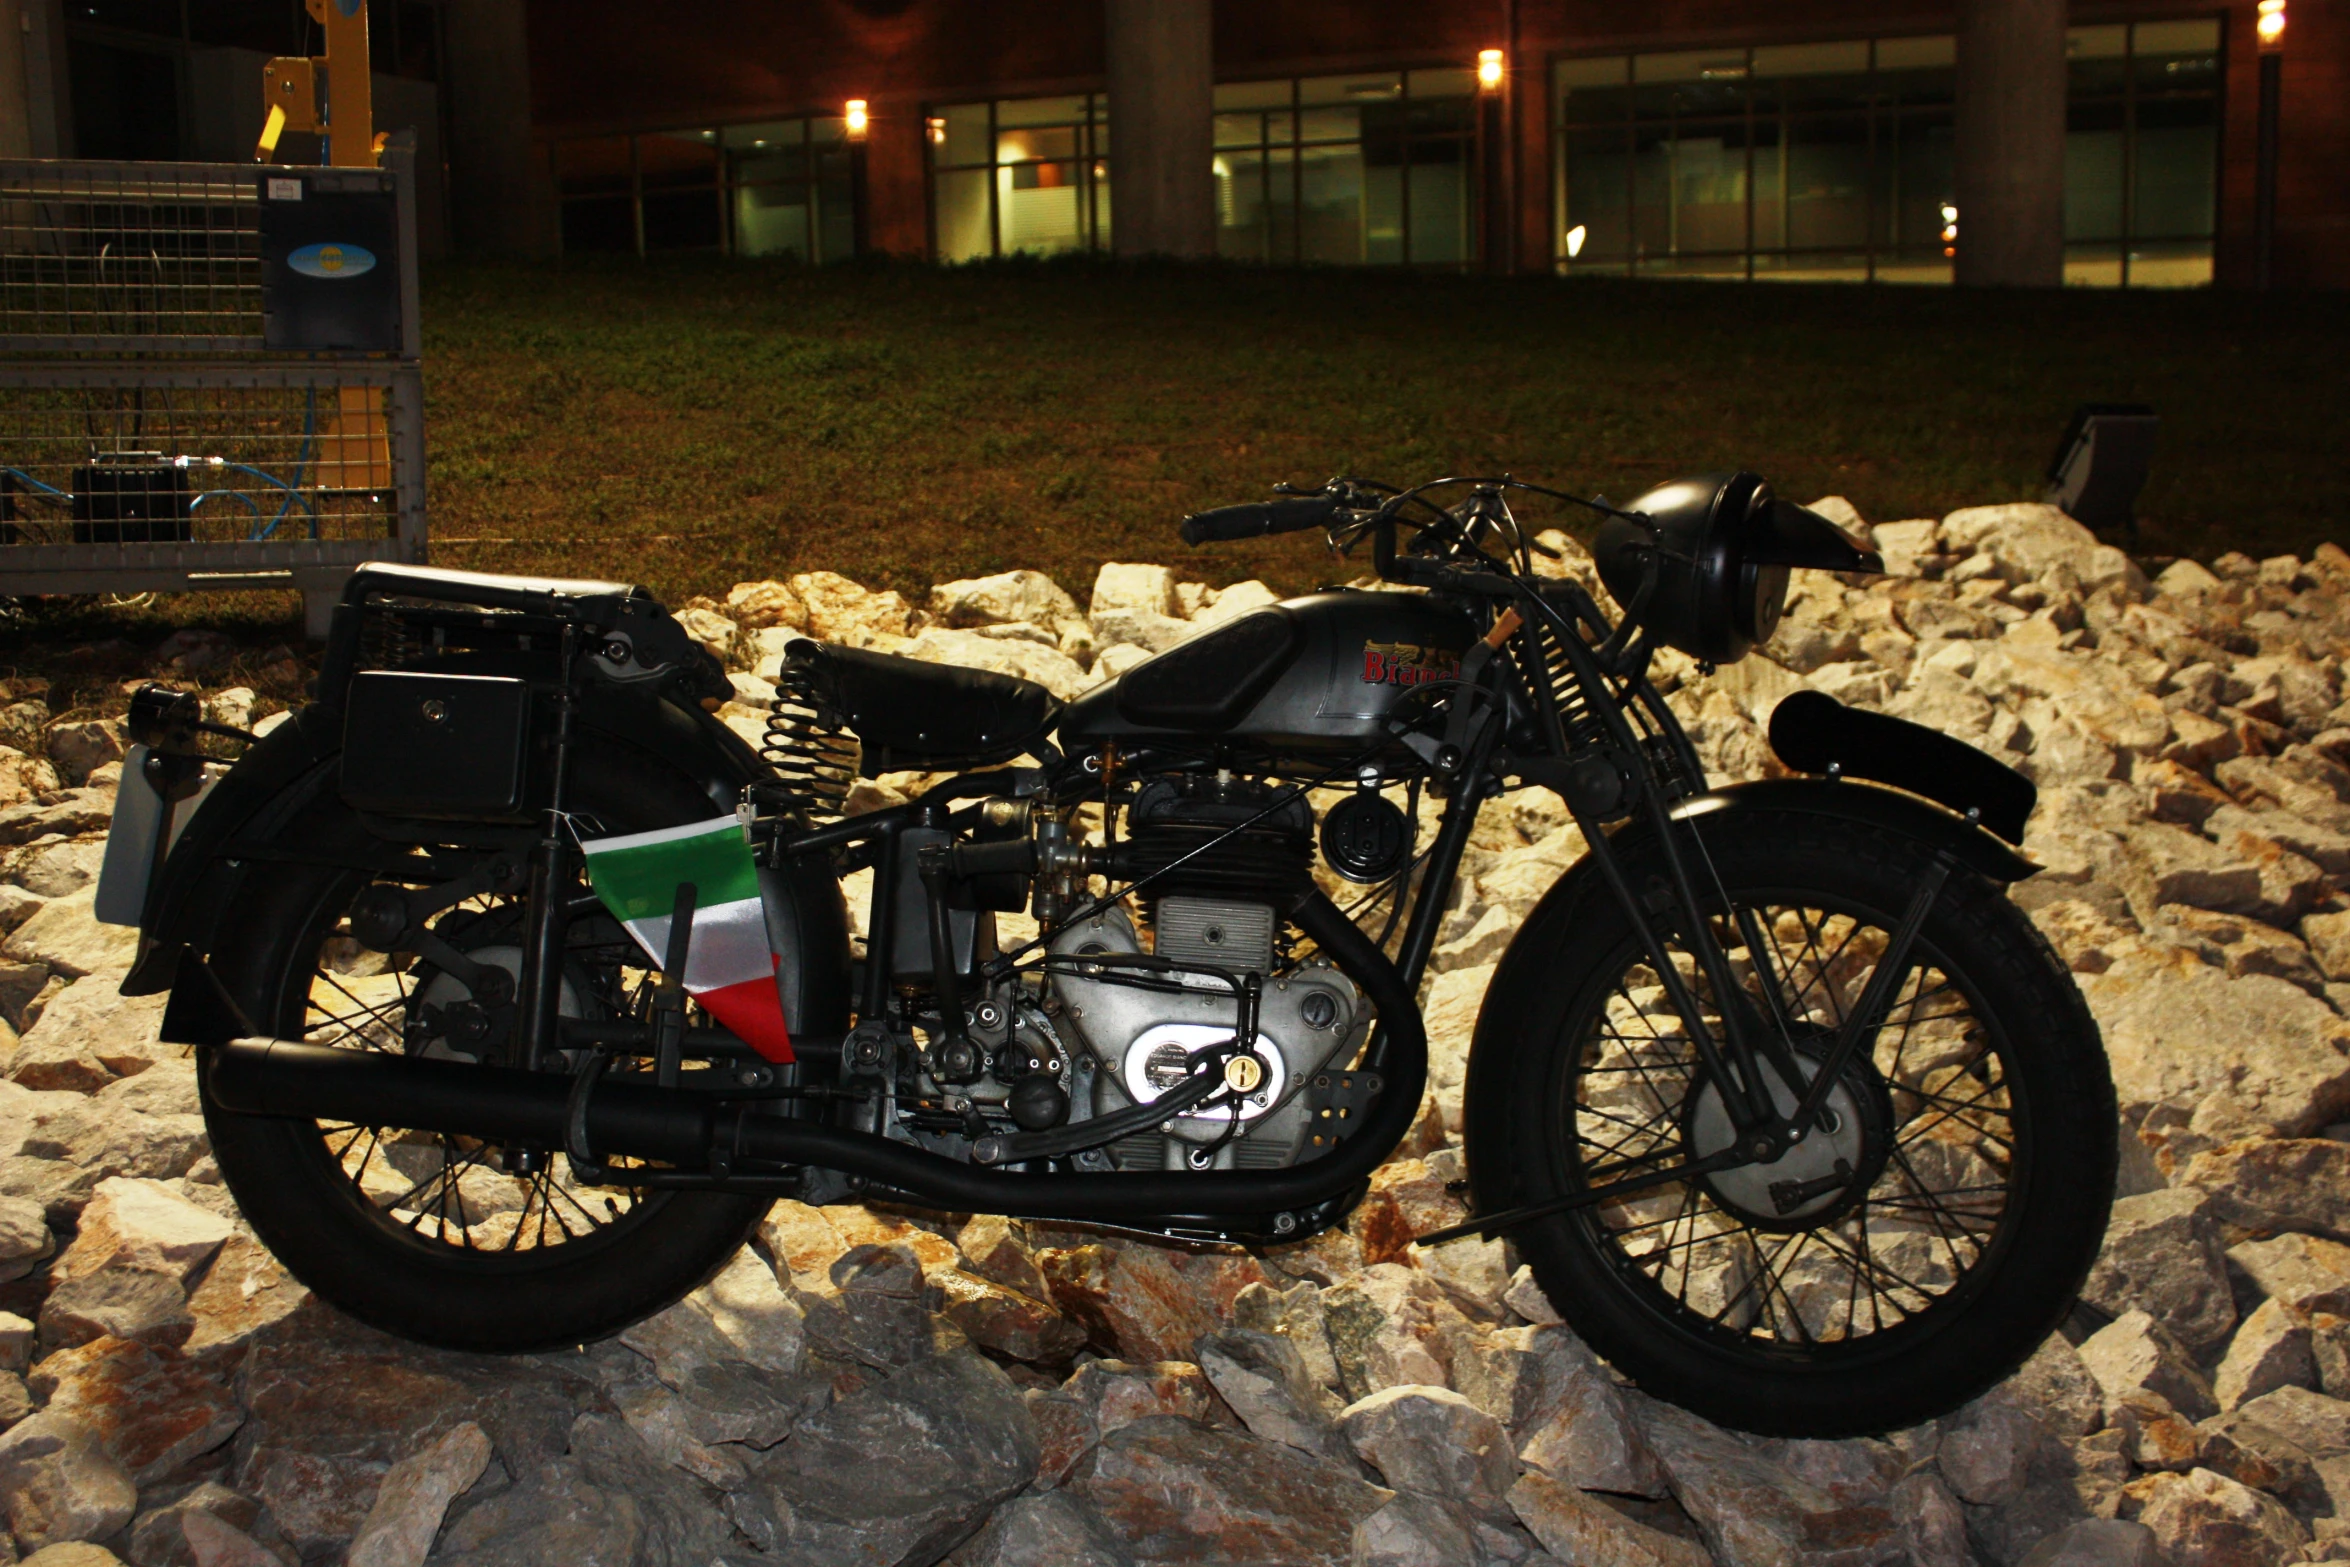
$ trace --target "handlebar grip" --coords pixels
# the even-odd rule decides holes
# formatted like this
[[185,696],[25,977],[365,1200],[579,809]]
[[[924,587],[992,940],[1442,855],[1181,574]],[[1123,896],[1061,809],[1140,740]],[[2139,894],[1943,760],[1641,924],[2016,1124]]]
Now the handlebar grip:
[[1337,501],[1329,496],[1219,507],[1184,517],[1179,534],[1188,545],[1241,540],[1326,526],[1337,510]]

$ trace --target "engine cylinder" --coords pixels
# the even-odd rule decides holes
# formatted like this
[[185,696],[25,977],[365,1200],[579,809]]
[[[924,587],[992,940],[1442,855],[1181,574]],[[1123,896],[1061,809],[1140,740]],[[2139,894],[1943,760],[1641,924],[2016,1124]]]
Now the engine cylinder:
[[1123,880],[1144,882],[1140,895],[1152,902],[1175,896],[1284,904],[1312,887],[1312,812],[1302,795],[1265,814],[1280,796],[1264,783],[1222,775],[1188,775],[1153,780],[1139,792],[1128,813],[1128,840],[1117,847],[1112,870]]

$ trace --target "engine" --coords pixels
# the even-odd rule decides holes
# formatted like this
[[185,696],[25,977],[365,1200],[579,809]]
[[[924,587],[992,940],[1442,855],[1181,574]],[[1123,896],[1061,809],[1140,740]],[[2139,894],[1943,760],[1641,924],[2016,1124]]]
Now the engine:
[[[1041,1136],[1153,1102],[1189,1078],[1196,1053],[1234,1038],[1244,1007],[1235,983],[1256,987],[1255,1081],[1100,1144],[1064,1143],[1077,1170],[1245,1170],[1282,1168],[1329,1145],[1336,1129],[1315,1122],[1335,1113],[1325,1074],[1352,1061],[1370,1012],[1353,980],[1324,958],[1291,959],[1281,910],[1312,886],[1313,814],[1303,800],[1224,772],[1152,777],[1127,804],[1122,839],[1108,847],[1069,847],[1064,822],[1009,798],[983,800],[950,856],[956,894],[947,911],[957,962],[973,966],[994,951],[993,912],[1029,902],[1049,921],[1089,900],[1088,877],[1142,884],[1144,932],[1121,904],[1057,930],[1044,974],[1005,975],[980,994],[964,991],[965,1038],[934,1034],[927,1046],[886,1027],[861,1025],[843,1048],[851,1083],[898,1086],[893,1107],[872,1099],[867,1124],[956,1157],[972,1157],[979,1140],[1018,1131]],[[899,873],[903,909],[890,952],[906,1005],[922,1006],[933,966],[921,861],[950,835],[927,826],[902,834]]]
[[[1111,1147],[1119,1169],[1264,1169],[1295,1163],[1312,1125],[1305,1089],[1315,1075],[1350,1051],[1364,1009],[1356,986],[1334,967],[1316,958],[1263,985],[1255,1050],[1268,1070],[1246,1098],[1166,1120],[1157,1130],[1125,1137]],[[1185,975],[1180,994],[1120,982],[1115,966],[1104,966],[1102,979],[1058,974],[1052,983],[1091,1059],[1079,1062],[1079,1081],[1090,1078],[1089,1105],[1096,1116],[1151,1101],[1184,1081],[1189,1053],[1233,1036],[1238,1002],[1221,982],[1206,974]],[[1157,904],[1155,953],[1161,958],[1265,977],[1273,967],[1276,912],[1271,905],[1168,896]],[[1110,910],[1064,932],[1054,941],[1055,956],[1076,957],[1141,952],[1135,925],[1122,910]]]
[[[1280,914],[1274,900],[1311,883],[1311,815],[1300,800],[1265,815],[1276,796],[1262,786],[1220,775],[1154,780],[1141,791],[1128,815],[1132,834],[1115,861],[1121,880],[1156,873],[1150,910],[1156,958],[1262,980],[1255,1051],[1266,1069],[1253,1091],[1117,1141],[1110,1150],[1119,1169],[1265,1169],[1296,1162],[1312,1126],[1306,1089],[1316,1075],[1350,1054],[1366,1011],[1355,984],[1328,962],[1279,963]],[[1150,1102],[1183,1081],[1190,1053],[1233,1036],[1240,1007],[1229,986],[1214,974],[1194,971],[1136,985],[1140,971],[1108,963],[1083,974],[1056,972],[1051,984],[1087,1054],[1079,1063],[1080,1089],[1095,1116]],[[1061,960],[1143,952],[1132,918],[1113,908],[1059,933],[1051,949]]]

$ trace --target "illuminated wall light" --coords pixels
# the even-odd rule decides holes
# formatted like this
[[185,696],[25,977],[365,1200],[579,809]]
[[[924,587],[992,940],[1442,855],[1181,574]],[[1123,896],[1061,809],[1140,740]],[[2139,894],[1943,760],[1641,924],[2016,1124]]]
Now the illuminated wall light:
[[1486,49],[1479,52],[1477,63],[1477,78],[1480,88],[1486,91],[1498,90],[1503,82],[1505,73],[1504,52],[1499,49]]
[[936,145],[943,145],[947,139],[947,123],[944,118],[934,116],[927,119],[927,130],[930,141]]
[[2256,34],[2262,48],[2275,48],[2280,46],[2287,24],[2286,0],[2259,0],[2256,23]]
[[1588,238],[1588,231],[1585,225],[1577,224],[1568,231],[1565,237],[1566,252],[1570,260],[1578,257]]
[[867,133],[869,120],[867,100],[860,98],[848,99],[843,110],[846,133],[851,139],[862,139]]

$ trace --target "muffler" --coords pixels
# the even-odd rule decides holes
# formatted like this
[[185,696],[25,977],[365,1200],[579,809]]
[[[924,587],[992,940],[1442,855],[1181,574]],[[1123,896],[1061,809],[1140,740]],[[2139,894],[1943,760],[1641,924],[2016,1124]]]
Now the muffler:
[[214,1106],[232,1113],[303,1118],[422,1130],[553,1150],[570,1147],[574,1108],[582,1110],[586,1144],[599,1158],[636,1157],[692,1173],[802,1167],[841,1171],[948,1210],[1128,1223],[1198,1219],[1254,1220],[1351,1195],[1401,1139],[1418,1110],[1426,1079],[1426,1040],[1418,1012],[1398,970],[1327,898],[1316,892],[1292,917],[1370,995],[1381,1021],[1370,1059],[1386,1081],[1369,1113],[1333,1152],[1307,1163],[1272,1171],[1037,1173],[982,1168],[873,1134],[768,1114],[755,1104],[726,1103],[720,1093],[602,1078],[575,1107],[577,1080],[567,1075],[263,1039],[240,1040],[204,1050],[205,1087]]

